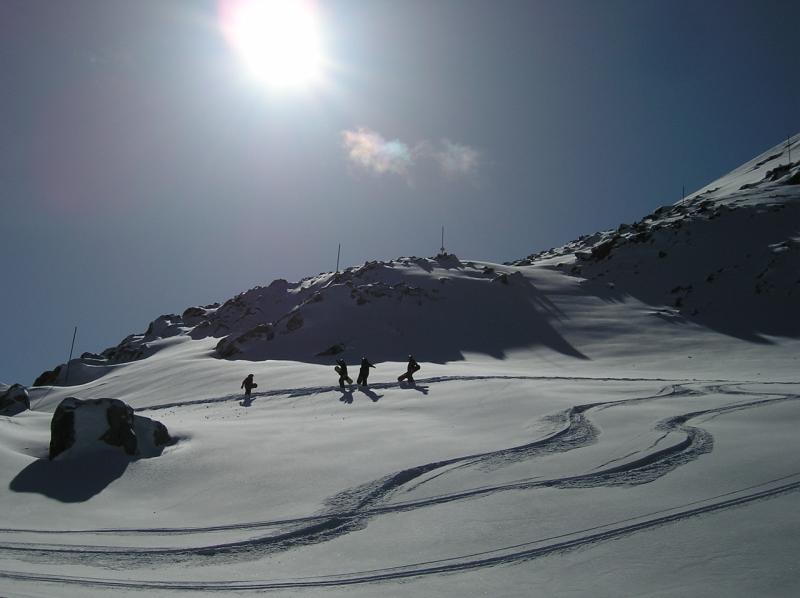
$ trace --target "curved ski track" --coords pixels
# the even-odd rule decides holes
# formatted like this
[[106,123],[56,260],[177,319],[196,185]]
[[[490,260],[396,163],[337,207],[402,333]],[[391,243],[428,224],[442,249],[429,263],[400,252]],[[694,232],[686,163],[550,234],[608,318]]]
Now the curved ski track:
[[[799,399],[799,394],[751,392],[741,386],[783,383],[709,381],[700,392],[688,386],[698,386],[698,382],[663,380],[672,383],[655,395],[625,400],[579,405],[545,419],[554,426],[549,436],[523,445],[420,465],[391,474],[363,486],[348,489],[328,499],[322,513],[299,518],[191,528],[64,530],[0,529],[0,533],[34,532],[39,534],[144,535],[202,534],[220,531],[273,531],[263,536],[225,543],[177,548],[136,548],[46,543],[0,542],[0,555],[47,563],[53,560],[113,567],[154,567],[166,556],[172,563],[213,557],[216,564],[227,559],[255,558],[305,545],[325,542],[366,526],[373,517],[510,491],[545,487],[568,488],[646,484],[714,449],[712,435],[689,421]],[[773,497],[800,489],[800,472],[788,476],[687,504],[552,537],[466,555],[387,568],[281,580],[186,582],[122,580],[0,571],[0,579],[77,584],[107,588],[213,591],[260,590],[351,585],[445,573],[522,561],[607,540],[668,523]],[[671,432],[680,431],[684,436],[683,440],[617,466],[612,464],[633,455],[621,456],[585,474],[549,479],[529,478],[413,500],[389,502],[391,495],[402,489],[412,489],[462,468],[478,468],[482,472],[547,454],[567,452],[596,442],[598,431],[585,414],[590,411],[625,406],[640,402],[703,394],[711,392],[752,398],[725,406],[680,414],[660,421],[655,428],[664,434],[647,449],[653,449]],[[424,379],[424,383],[504,379],[539,380],[552,378],[513,376],[475,376]],[[331,390],[327,387],[265,392],[257,396],[302,396]],[[230,400],[231,396],[216,399],[159,405],[148,410]]]

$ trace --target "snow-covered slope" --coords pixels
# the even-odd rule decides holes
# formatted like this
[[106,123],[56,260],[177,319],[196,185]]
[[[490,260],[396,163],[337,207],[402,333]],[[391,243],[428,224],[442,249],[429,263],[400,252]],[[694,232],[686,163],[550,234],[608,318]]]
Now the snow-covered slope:
[[[6,516],[0,530],[0,594],[13,596],[202,595],[425,596],[791,596],[800,593],[796,556],[800,550],[796,423],[800,414],[800,336],[792,309],[798,301],[799,165],[776,177],[783,149],[779,146],[675,206],[661,209],[644,220],[506,265],[472,262],[452,256],[372,262],[342,272],[252,289],[220,305],[197,307],[155,320],[144,334],[130,336],[117,347],[70,363],[70,386],[32,388],[32,411],[0,420],[0,499]],[[168,427],[177,442],[152,459],[86,464],[46,460],[51,411],[66,396],[120,398]],[[340,355],[352,362],[364,352],[376,363],[368,388],[338,389],[331,363]],[[423,364],[416,385],[397,385],[408,351]],[[248,372],[259,382],[252,403],[243,402],[239,385]]]
[[[100,354],[85,354],[70,364],[70,383],[85,382],[108,372],[110,366],[146,358],[181,336],[221,339],[213,353],[219,358],[260,360],[269,359],[330,363],[334,354],[353,360],[366,353],[374,360],[398,360],[408,353],[422,353],[428,361],[445,362],[463,358],[465,353],[481,353],[500,358],[512,349],[543,344],[558,352],[578,357],[582,355],[559,334],[559,318],[548,306],[539,281],[529,276],[525,267],[555,268],[581,279],[580,292],[619,302],[629,295],[660,310],[662,317],[677,321],[690,321],[729,335],[765,343],[765,335],[799,336],[800,318],[794,317],[800,287],[800,230],[800,159],[789,168],[786,143],[771,149],[674,206],[664,206],[638,222],[582,238],[568,245],[501,266],[478,262],[464,262],[452,255],[365,263],[338,273],[325,273],[292,284],[282,279],[247,291],[221,304],[188,308],[181,314],[163,315],[151,323],[145,333],[128,337]],[[64,383],[65,367],[39,377],[37,384]],[[790,141],[799,158],[798,136]]]
[[583,289],[618,299],[624,296],[632,296],[650,305],[663,306],[663,316],[678,321],[690,320],[726,334],[758,342],[767,342],[765,335],[797,337],[800,333],[800,318],[796,316],[800,295],[800,142],[800,135],[790,140],[796,158],[789,168],[789,148],[786,143],[775,147],[673,206],[664,206],[636,223],[582,238],[565,246],[518,261],[514,265],[551,263],[569,273],[586,279]]

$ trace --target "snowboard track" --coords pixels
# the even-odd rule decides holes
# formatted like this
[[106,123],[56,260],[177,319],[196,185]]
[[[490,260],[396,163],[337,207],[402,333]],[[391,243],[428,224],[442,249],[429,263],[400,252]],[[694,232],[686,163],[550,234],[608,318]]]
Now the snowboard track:
[[39,583],[67,584],[107,589],[151,590],[180,590],[218,592],[223,591],[263,591],[285,589],[318,588],[376,583],[452,573],[502,565],[513,564],[593,545],[697,516],[708,514],[780,496],[800,489],[800,480],[764,490],[694,508],[687,508],[636,522],[640,517],[507,547],[463,556],[372,570],[358,571],[333,575],[271,580],[195,582],[183,582],[105,579],[89,577],[24,573],[0,570],[0,579]]
[[[205,546],[172,548],[138,548],[9,542],[0,544],[0,554],[34,562],[56,562],[113,567],[151,567],[167,556],[171,562],[191,561],[214,556],[215,565],[228,559],[254,559],[305,545],[325,542],[363,528],[375,517],[480,497],[501,492],[543,488],[588,488],[600,486],[633,486],[648,483],[713,450],[712,434],[687,422],[703,417],[711,418],[738,411],[799,399],[799,395],[773,392],[752,392],[742,388],[747,384],[763,386],[763,382],[725,384],[717,381],[704,387],[702,392],[690,388],[690,383],[671,383],[655,395],[623,400],[579,405],[545,419],[554,427],[549,435],[527,444],[485,453],[468,455],[409,468],[355,488],[348,489],[328,499],[322,513],[301,518],[190,528],[67,530],[41,530],[0,529],[0,533],[34,532],[44,534],[139,534],[143,535],[196,534],[233,530],[252,532],[273,529],[271,535]],[[389,568],[288,580],[188,582],[120,580],[0,571],[0,578],[22,581],[79,584],[107,588],[196,590],[194,591],[261,590],[360,584],[453,572],[527,560],[612,539],[671,522],[778,496],[800,489],[800,480],[715,502],[710,499],[650,514],[513,546],[475,554]],[[655,426],[663,435],[649,448],[653,448],[670,433],[682,432],[683,440],[625,463],[577,475],[550,479],[524,479],[413,500],[389,502],[391,497],[400,490],[414,489],[434,479],[464,468],[476,468],[482,472],[549,454],[566,452],[595,443],[599,432],[586,415],[588,411],[628,406],[637,402],[701,395],[710,392],[754,399],[668,417]],[[429,379],[424,382],[448,382],[466,377]],[[727,495],[756,489],[751,487]],[[493,379],[481,376],[467,379]],[[781,479],[758,485],[771,485]],[[712,501],[699,507],[693,504]]]

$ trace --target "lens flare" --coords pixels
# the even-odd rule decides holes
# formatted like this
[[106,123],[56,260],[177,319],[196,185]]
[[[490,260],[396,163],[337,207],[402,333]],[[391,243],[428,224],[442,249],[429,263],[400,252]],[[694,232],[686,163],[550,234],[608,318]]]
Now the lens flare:
[[224,34],[253,76],[267,85],[280,87],[306,86],[317,82],[322,76],[323,55],[318,11],[312,0],[223,0],[220,4],[220,17]]

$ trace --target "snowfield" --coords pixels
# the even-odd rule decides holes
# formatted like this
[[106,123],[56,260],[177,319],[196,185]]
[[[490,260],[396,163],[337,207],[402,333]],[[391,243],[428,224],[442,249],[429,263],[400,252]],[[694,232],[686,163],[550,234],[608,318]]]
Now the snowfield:
[[[643,219],[510,264],[491,264],[446,256],[373,262],[340,273],[253,289],[221,305],[198,307],[153,321],[149,329],[100,354],[88,354],[70,364],[70,385],[29,388],[32,410],[0,419],[0,596],[214,595],[334,596],[800,596],[800,433],[800,240],[800,161],[780,171],[785,142],[676,205]],[[81,459],[47,461],[49,426],[54,407],[68,397],[123,399],[142,415],[164,423],[177,440],[158,457],[133,459],[107,451]],[[360,354],[371,357],[370,387],[339,390],[332,362],[343,355],[355,379]],[[396,383],[409,351],[422,363],[414,385]],[[248,405],[238,387],[249,372],[259,385]],[[51,374],[51,382],[63,382],[64,368]],[[791,145],[800,157],[800,135]]]

